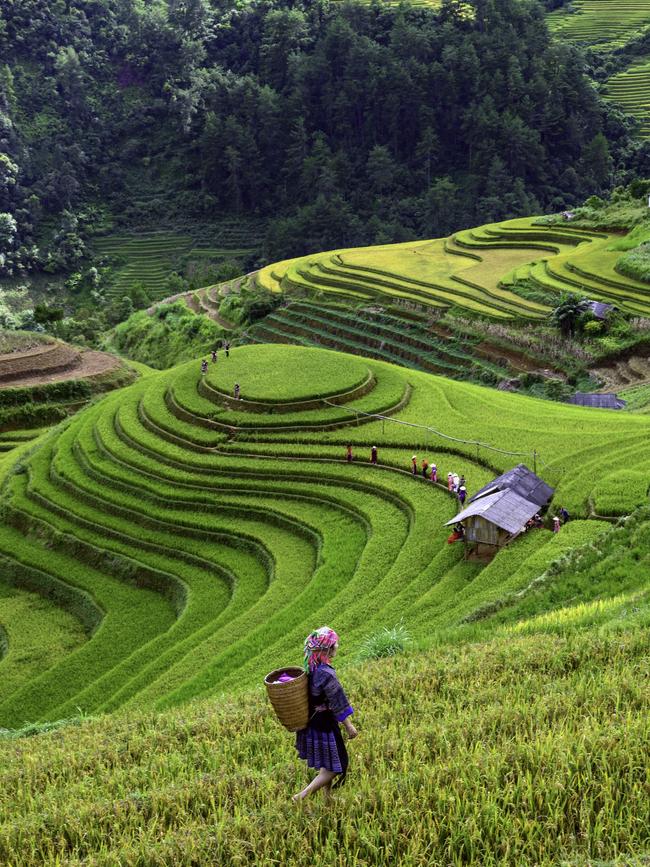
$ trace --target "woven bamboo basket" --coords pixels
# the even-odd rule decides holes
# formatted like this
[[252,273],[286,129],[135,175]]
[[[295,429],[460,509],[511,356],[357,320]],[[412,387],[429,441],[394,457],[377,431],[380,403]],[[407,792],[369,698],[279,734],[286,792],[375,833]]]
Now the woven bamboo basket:
[[[306,728],[309,720],[308,689],[308,678],[303,669],[296,667],[286,667],[272,671],[265,677],[264,681],[269,699],[280,722],[287,730],[294,732]],[[277,678],[284,673],[293,678],[291,681],[276,683]]]

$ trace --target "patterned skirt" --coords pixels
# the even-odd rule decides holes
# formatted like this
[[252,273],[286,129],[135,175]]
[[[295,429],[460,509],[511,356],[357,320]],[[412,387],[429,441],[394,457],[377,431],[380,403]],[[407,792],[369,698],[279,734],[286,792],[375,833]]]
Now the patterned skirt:
[[296,733],[296,748],[300,758],[307,761],[308,767],[318,770],[324,768],[337,774],[345,775],[348,767],[348,753],[340,731],[339,726],[331,712],[317,712],[313,716],[308,727]]

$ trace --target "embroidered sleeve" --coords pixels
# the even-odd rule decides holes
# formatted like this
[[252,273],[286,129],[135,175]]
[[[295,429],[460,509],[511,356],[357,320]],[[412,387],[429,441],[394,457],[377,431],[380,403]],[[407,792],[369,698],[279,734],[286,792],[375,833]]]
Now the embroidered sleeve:
[[330,670],[329,675],[325,680],[323,684],[323,690],[327,698],[328,705],[338,722],[342,722],[353,713],[353,709],[334,671]]

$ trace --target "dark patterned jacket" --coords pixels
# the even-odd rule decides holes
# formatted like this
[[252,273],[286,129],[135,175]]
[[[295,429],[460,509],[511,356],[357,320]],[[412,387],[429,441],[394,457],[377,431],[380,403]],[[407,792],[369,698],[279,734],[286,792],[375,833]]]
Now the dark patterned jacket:
[[353,709],[339,681],[334,668],[327,664],[321,664],[309,674],[309,685],[312,701],[316,704],[326,704],[328,709],[333,713],[337,721],[341,722],[353,713]]

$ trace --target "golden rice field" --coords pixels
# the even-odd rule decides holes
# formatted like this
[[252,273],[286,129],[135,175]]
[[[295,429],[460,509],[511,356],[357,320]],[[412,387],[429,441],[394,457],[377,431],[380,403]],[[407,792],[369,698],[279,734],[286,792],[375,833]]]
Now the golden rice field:
[[539,225],[534,218],[521,218],[458,232],[446,239],[331,251],[271,264],[257,273],[256,282],[272,292],[300,292],[358,301],[416,305],[443,309],[453,307],[499,319],[544,319],[552,308],[517,292],[517,281],[527,280],[552,296],[572,292],[597,300],[609,301],[626,311],[645,316],[650,314],[650,285],[619,275],[615,266],[621,252],[610,248],[617,238],[609,234],[576,228],[570,225]]

